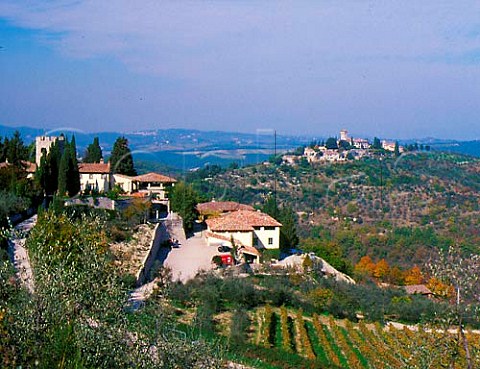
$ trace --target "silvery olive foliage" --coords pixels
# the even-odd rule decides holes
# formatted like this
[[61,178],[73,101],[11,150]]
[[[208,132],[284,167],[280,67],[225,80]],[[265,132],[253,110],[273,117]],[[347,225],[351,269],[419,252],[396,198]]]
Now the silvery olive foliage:
[[433,276],[451,288],[452,292],[449,306],[450,308],[437,317],[437,322],[444,326],[445,335],[450,341],[450,346],[454,348],[450,350],[451,365],[453,365],[459,356],[457,354],[460,349],[464,350],[466,359],[465,367],[471,369],[478,366],[480,359],[476,353],[472,352],[473,349],[469,343],[469,339],[466,328],[467,323],[473,321],[478,321],[479,317],[480,287],[479,281],[480,277],[480,256],[475,254],[465,254],[460,247],[451,246],[445,252],[439,252],[432,262],[427,264],[432,276]]
[[143,311],[133,312],[127,308],[128,293],[115,269],[109,252],[104,220],[91,216],[73,218],[49,211],[40,215],[36,226],[31,232],[26,245],[33,268],[35,281],[35,294],[30,294],[16,283],[8,261],[0,261],[0,340],[2,344],[0,350],[0,367],[12,368],[219,368],[219,362],[206,344],[200,341],[196,342],[172,333],[173,323],[168,323],[160,305],[148,310],[148,319],[157,323],[156,329],[146,329],[140,324],[132,324],[132,317],[141,322]]

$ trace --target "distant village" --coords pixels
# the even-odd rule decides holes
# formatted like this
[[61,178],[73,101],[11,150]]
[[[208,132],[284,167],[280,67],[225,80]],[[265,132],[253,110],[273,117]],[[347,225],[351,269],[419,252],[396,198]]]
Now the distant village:
[[302,154],[289,154],[283,155],[282,160],[284,164],[294,165],[300,163],[302,159],[306,159],[308,163],[337,162],[344,162],[350,160],[358,160],[365,157],[369,157],[373,153],[382,150],[399,155],[407,150],[404,146],[399,145],[398,141],[389,141],[376,138],[371,143],[368,139],[360,138],[350,137],[347,130],[341,129],[339,138],[332,137],[323,142],[313,143],[309,146],[305,147]]

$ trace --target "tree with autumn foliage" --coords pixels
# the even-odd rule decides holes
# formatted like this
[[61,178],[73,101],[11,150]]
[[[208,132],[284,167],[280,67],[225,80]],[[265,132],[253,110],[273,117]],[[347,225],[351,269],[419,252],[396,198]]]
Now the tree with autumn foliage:
[[424,282],[424,278],[420,268],[417,266],[415,266],[406,272],[405,279],[405,285],[418,285],[423,283]]
[[376,264],[373,261],[370,256],[363,256],[357,264],[356,264],[354,269],[356,273],[362,276],[373,276],[375,269]]
[[388,276],[390,271],[390,267],[388,263],[385,259],[381,259],[375,266],[374,275],[374,277],[379,279],[383,279],[387,276]]

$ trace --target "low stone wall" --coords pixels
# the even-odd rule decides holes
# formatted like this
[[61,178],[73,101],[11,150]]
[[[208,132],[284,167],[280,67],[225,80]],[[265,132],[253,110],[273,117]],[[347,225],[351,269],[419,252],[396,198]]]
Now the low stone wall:
[[89,206],[95,208],[105,209],[110,210],[114,210],[115,208],[115,201],[105,197],[98,197],[94,198],[92,197],[88,197],[86,198],[79,198],[69,199],[65,201],[65,205],[67,206],[72,205],[82,205]]
[[147,281],[149,272],[153,266],[162,243],[169,239],[169,234],[167,229],[163,223],[158,223],[155,228],[154,232],[154,236],[152,242],[149,252],[143,260],[142,267],[138,272],[136,276],[137,282],[137,286],[141,286]]

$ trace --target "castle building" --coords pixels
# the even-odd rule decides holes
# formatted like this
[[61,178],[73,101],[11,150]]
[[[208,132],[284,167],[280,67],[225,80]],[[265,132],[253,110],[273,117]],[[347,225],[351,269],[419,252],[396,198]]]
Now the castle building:
[[342,129],[340,132],[340,141],[347,141],[349,142],[350,140],[348,136],[348,131],[346,129]]
[[44,152],[48,154],[51,147],[58,139],[60,146],[60,150],[63,152],[65,140],[64,136],[39,136],[37,137],[36,138],[36,160],[35,162],[37,166],[40,166],[41,159]]

